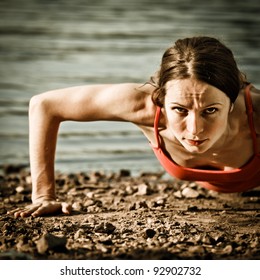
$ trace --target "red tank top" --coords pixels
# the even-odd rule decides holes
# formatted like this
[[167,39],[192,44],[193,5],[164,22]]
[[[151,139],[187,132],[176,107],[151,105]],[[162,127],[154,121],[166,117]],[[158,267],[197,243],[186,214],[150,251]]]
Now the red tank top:
[[193,181],[197,181],[204,187],[215,191],[228,193],[235,192],[241,192],[260,186],[260,154],[257,145],[257,137],[254,126],[253,117],[253,107],[250,92],[251,85],[248,85],[245,90],[245,100],[249,125],[253,142],[254,154],[250,160],[244,165],[242,167],[227,171],[219,170],[207,170],[188,168],[179,165],[166,156],[160,145],[160,140],[158,128],[160,116],[161,108],[157,107],[154,123],[154,129],[156,142],[156,146],[152,146],[154,152],[159,161],[166,171],[172,176],[181,180]]

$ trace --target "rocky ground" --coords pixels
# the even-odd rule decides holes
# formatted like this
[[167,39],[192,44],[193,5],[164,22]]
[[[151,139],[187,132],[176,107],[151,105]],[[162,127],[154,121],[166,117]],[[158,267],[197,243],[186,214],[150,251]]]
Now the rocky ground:
[[220,194],[203,189],[194,183],[179,181],[170,179],[164,174],[142,174],[134,178],[127,169],[117,173],[106,174],[99,172],[72,174],[56,174],[57,195],[60,200],[66,200],[72,203],[73,211],[71,216],[59,215],[34,218],[16,219],[12,216],[7,214],[8,210],[30,203],[31,181],[29,171],[21,166],[4,166],[0,190],[0,259],[260,259],[260,188],[243,193],[235,194]]

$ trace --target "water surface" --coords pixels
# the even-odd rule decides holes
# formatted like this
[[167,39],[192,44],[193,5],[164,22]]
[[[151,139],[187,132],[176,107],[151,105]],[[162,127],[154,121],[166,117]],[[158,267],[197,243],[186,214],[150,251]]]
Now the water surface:
[[[260,55],[260,1],[247,1],[201,0],[197,1],[167,0],[156,1],[140,0],[121,1],[115,0],[92,1],[74,0],[43,1],[39,0],[1,0],[0,5],[0,95],[0,164],[9,163],[28,163],[28,102],[33,95],[52,89],[85,84],[102,83],[145,82],[158,68],[163,51],[179,38],[197,35],[215,36],[225,42],[233,51],[241,69],[255,85],[260,86],[259,77]],[[160,167],[147,141],[138,129],[133,124],[102,122],[87,123],[67,122],[62,124],[58,140],[56,160],[56,168],[62,171],[77,171],[93,169],[116,170],[126,167],[134,172],[145,171],[158,171]]]

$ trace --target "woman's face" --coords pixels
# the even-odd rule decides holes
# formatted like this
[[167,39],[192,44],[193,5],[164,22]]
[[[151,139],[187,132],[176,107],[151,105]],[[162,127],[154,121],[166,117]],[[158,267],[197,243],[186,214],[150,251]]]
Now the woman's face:
[[170,130],[172,134],[186,150],[192,153],[201,153],[205,152],[225,138],[228,126],[228,117],[230,109],[230,100],[222,91],[206,83],[193,79],[184,79],[180,80],[175,80],[171,81],[166,84],[165,109],[168,129]]

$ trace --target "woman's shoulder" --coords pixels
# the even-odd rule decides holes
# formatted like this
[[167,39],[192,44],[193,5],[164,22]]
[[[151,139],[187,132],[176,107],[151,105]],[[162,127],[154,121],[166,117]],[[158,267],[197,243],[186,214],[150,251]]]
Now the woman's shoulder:
[[148,127],[153,127],[154,123],[154,119],[156,112],[156,105],[153,103],[152,98],[152,94],[154,90],[154,88],[152,85],[148,83],[149,84],[144,84],[136,88],[137,92],[134,98],[134,101],[137,107],[137,112],[136,117],[137,115],[137,120],[132,122],[140,126],[150,128]]

